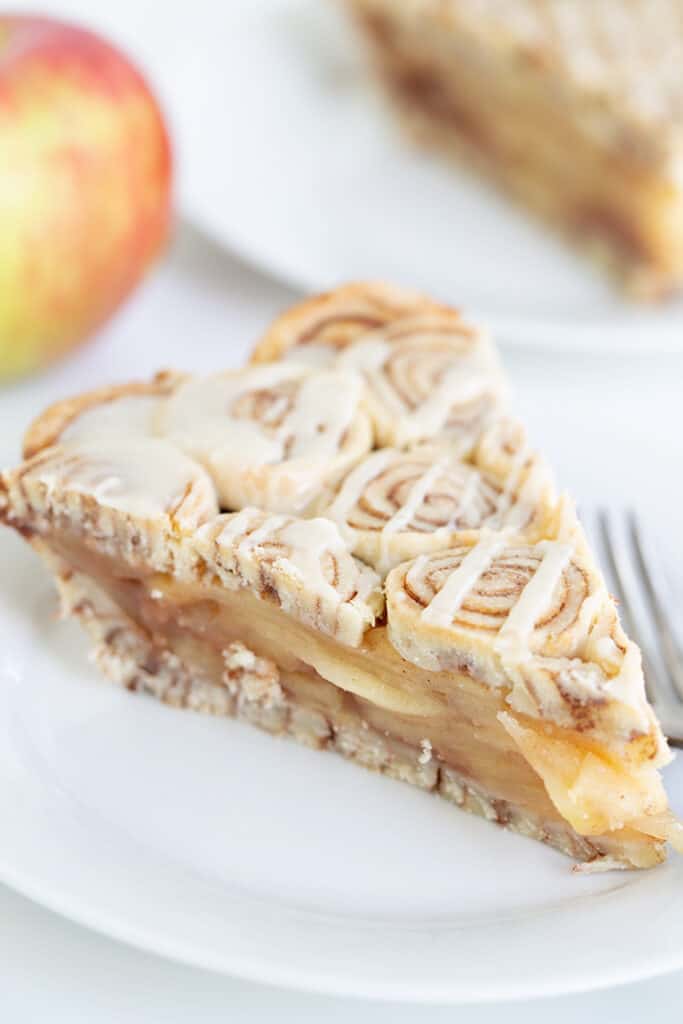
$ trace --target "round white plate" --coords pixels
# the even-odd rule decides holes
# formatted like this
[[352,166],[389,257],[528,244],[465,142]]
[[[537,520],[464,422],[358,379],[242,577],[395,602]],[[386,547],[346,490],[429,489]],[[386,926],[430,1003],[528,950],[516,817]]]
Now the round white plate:
[[[176,711],[107,684],[87,662],[84,640],[75,624],[54,622],[52,587],[32,552],[5,530],[0,536],[3,583],[0,595],[0,879],[71,918],[136,945],[193,964],[249,978],[318,991],[422,1001],[496,1000],[572,991],[640,978],[683,965],[683,861],[678,859],[652,872],[577,876],[563,856],[464,813],[428,795],[361,770],[332,755],[314,752],[234,722]],[[667,772],[671,790],[683,793],[683,774],[674,767]]]
[[170,83],[183,157],[181,196],[186,211],[202,225],[258,265],[305,289],[318,289],[343,280],[375,275],[428,290],[487,320],[504,342],[525,345],[619,350],[630,347],[680,350],[683,345],[683,300],[648,309],[623,300],[599,271],[517,208],[471,176],[408,144],[373,86],[356,39],[336,4],[310,0],[258,0],[219,7],[211,19],[214,39],[202,36],[201,77],[192,61],[183,80]]

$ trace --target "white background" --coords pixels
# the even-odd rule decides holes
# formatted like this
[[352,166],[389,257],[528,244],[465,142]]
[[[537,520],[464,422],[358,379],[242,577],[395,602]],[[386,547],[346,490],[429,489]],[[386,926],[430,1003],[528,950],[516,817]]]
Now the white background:
[[[473,1007],[462,1011],[374,1005],[281,992],[206,974],[135,952],[70,924],[0,887],[0,1020],[9,1022],[38,1021],[211,1021],[216,1020],[293,1021],[320,1020],[443,1021],[456,1017],[475,1022],[501,1018],[523,1021],[594,1019],[627,1022],[669,1012],[683,1002],[683,973],[617,990],[509,1007]],[[680,474],[683,403],[681,393],[683,357],[651,354],[645,337],[641,353],[624,356],[503,351],[518,410],[525,416],[534,442],[543,446],[554,463],[559,479],[585,504],[636,504],[669,542],[683,490]],[[3,393],[0,399],[0,458],[3,463],[16,459],[20,428],[28,414],[63,394],[120,377],[121,354],[136,350],[141,377],[163,365],[209,369],[234,362],[273,314],[293,299],[290,291],[245,268],[186,228],[180,232],[166,261],[97,342],[45,376]],[[153,50],[154,18],[163,18],[164,5],[137,4],[148,15],[149,35],[134,44],[140,54]],[[101,10],[93,3],[87,5],[88,17],[115,25],[116,4]],[[187,33],[201,32],[201,3],[188,8]],[[46,5],[68,13],[87,10],[84,2]],[[168,59],[183,59],[182,39]],[[202,336],[199,368],[193,337]],[[618,935],[588,938],[619,943]],[[207,133],[221,126],[206,125]]]

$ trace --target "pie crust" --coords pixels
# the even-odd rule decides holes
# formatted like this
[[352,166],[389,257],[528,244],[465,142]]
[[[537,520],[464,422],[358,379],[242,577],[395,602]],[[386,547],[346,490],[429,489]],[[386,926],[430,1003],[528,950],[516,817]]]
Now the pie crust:
[[523,428],[507,411],[502,371],[489,338],[450,309],[390,286],[360,283],[303,303],[283,315],[259,342],[251,366],[202,378],[164,372],[148,383],[117,386],[56,404],[27,430],[24,462],[0,477],[0,518],[29,541],[55,575],[64,613],[77,616],[91,635],[102,671],[129,689],[149,693],[170,704],[239,718],[440,794],[459,806],[556,847],[592,869],[653,866],[664,858],[666,839],[681,847],[681,829],[669,811],[659,772],[671,756],[645,694],[639,652],[624,633],[568,497],[558,496],[544,459],[529,448]]

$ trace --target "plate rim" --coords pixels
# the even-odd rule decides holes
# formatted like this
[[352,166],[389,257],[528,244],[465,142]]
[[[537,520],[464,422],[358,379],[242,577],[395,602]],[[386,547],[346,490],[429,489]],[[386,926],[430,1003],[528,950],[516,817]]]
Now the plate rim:
[[[680,353],[683,327],[683,309],[675,322],[628,322],[626,315],[617,322],[595,319],[584,322],[568,322],[561,317],[534,317],[490,311],[484,306],[466,304],[467,314],[490,326],[502,348],[537,351],[565,355],[570,352],[604,355],[622,353],[647,355],[653,353],[667,354]],[[307,259],[288,259],[282,254],[281,247],[261,238],[262,244],[254,244],[253,236],[240,225],[233,222],[229,228],[225,217],[218,228],[202,200],[205,190],[193,169],[181,168],[178,191],[182,213],[218,243],[233,252],[252,268],[300,292],[307,293],[328,289],[349,278],[349,274],[331,278],[324,273],[318,275]],[[260,0],[253,13],[258,20],[278,12],[287,4],[281,0]],[[634,310],[641,313],[661,308],[658,304],[636,303]],[[547,225],[544,232],[557,239],[559,234]],[[606,272],[595,267],[594,274],[604,279]],[[526,219],[538,224],[532,213],[526,213]],[[444,160],[435,155],[436,162],[443,167]],[[376,91],[368,75],[368,87]],[[233,11],[229,16],[239,26]],[[581,261],[591,263],[588,257]],[[515,208],[514,200],[508,202]]]
[[494,984],[458,985],[437,988],[403,981],[398,986],[392,982],[351,982],[341,973],[313,974],[302,968],[279,967],[271,961],[260,961],[233,953],[228,957],[195,950],[185,942],[165,939],[159,934],[152,938],[147,929],[128,926],[57,896],[45,881],[11,868],[0,854],[0,882],[47,910],[95,933],[165,960],[240,980],[282,988],[288,991],[347,998],[425,1005],[491,1005],[589,993],[660,977],[683,968],[683,947],[644,966],[626,965],[603,971],[576,973],[568,980],[561,981],[558,975],[539,983]]
[[[624,324],[604,326],[598,323],[573,324],[554,320],[532,320],[498,314],[467,306],[467,317],[484,325],[502,350],[546,353],[552,357],[562,358],[572,353],[602,357],[621,354],[645,358],[655,355],[680,355],[682,351],[683,317],[680,324],[660,325],[654,330],[646,325]],[[182,219],[197,229],[219,247],[228,250],[252,270],[303,296],[316,294],[344,283],[349,278],[325,280],[286,265],[271,253],[256,249],[237,231],[228,238],[206,218],[190,197],[182,199]],[[619,341],[606,342],[605,337],[619,333]],[[644,334],[654,335],[656,340],[643,338]]]
[[[33,663],[28,645],[41,628],[33,602],[28,614],[0,592],[0,683],[4,687],[6,715],[0,716],[0,809],[8,834],[0,849],[0,881],[61,916],[136,948],[188,965],[247,980],[311,993],[420,1004],[494,1003],[585,992],[653,977],[683,967],[683,886],[670,891],[681,879],[681,864],[674,860],[651,871],[623,875],[614,887],[598,892],[580,892],[561,916],[550,901],[528,909],[459,916],[353,914],[302,907],[290,900],[280,903],[186,867],[169,849],[168,856],[105,820],[100,829],[93,808],[82,809],[71,795],[51,786],[27,752],[16,703],[23,679]],[[595,952],[576,937],[623,924],[624,915],[652,907],[653,890],[657,927],[650,921],[617,950],[603,942]],[[556,957],[547,957],[549,927],[557,944]],[[498,959],[489,960],[493,929],[497,938]],[[510,949],[510,962],[500,966],[500,949]],[[522,961],[508,943],[513,938],[521,944]],[[658,941],[643,947],[648,928]],[[422,955],[413,974],[410,969],[417,950]],[[182,898],[177,898],[179,877],[183,881]],[[497,978],[489,970],[491,961],[497,965]],[[534,956],[546,957],[537,969]]]

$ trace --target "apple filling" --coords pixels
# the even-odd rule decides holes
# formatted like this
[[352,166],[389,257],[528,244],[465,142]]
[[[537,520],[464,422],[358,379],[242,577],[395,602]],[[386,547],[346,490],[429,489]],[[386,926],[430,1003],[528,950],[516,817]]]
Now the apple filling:
[[[334,748],[366,766],[409,781],[509,827],[540,838],[583,861],[612,865],[616,857],[635,866],[650,866],[662,858],[661,838],[672,839],[662,817],[650,836],[646,817],[638,830],[614,815],[615,808],[634,818],[653,808],[667,808],[656,770],[620,767],[614,756],[577,734],[558,738],[558,732],[507,710],[503,691],[481,682],[464,664],[461,671],[429,672],[405,663],[388,640],[384,625],[370,631],[359,649],[350,649],[286,616],[275,603],[262,600],[247,591],[231,592],[212,583],[182,583],[166,574],[133,572],[63,536],[50,538],[49,553],[41,541],[38,546],[49,559],[57,555],[61,567],[57,574],[66,604],[89,624],[103,627],[97,638],[116,653],[126,631],[146,638],[135,669],[125,682],[130,688],[147,690],[171,703],[240,716],[272,732],[289,732],[308,745]],[[185,685],[159,689],[157,678],[170,654],[182,662]]]
[[665,840],[682,847],[680,830],[669,814],[659,772],[671,755],[646,695],[639,651],[626,635],[569,499],[558,496],[544,460],[528,447],[522,426],[504,412],[505,382],[488,336],[451,309],[387,286],[361,282],[304,302],[279,318],[260,341],[251,367],[204,376],[170,374],[56,403],[28,430],[23,464],[0,476],[0,520],[21,533],[53,567],[66,608],[77,614],[96,641],[96,659],[105,672],[132,690],[144,690],[171,704],[240,718],[408,781],[597,867],[649,867],[665,857]]

